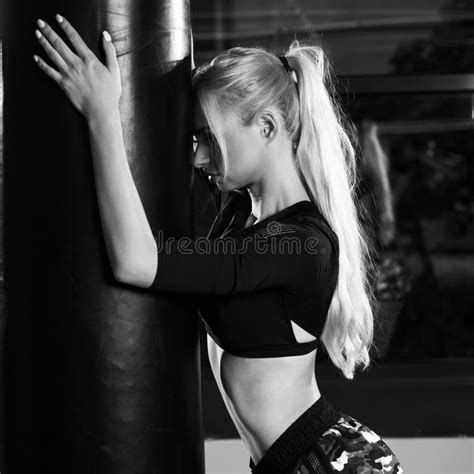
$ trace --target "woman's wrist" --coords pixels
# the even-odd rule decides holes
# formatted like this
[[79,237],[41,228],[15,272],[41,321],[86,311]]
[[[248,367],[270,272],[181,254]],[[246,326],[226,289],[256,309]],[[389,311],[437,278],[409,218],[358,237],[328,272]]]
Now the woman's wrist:
[[103,123],[110,120],[114,120],[120,117],[119,107],[118,106],[107,108],[108,109],[103,108],[95,110],[87,115],[87,121],[89,124],[89,126],[94,126],[99,123]]

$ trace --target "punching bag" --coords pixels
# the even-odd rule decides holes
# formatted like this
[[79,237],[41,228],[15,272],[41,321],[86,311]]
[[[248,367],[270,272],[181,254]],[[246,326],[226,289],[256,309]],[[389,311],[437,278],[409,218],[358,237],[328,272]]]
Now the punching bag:
[[101,61],[105,62],[100,33],[105,29],[111,34],[118,56],[123,86],[120,108],[128,161],[153,232],[163,231],[164,236],[188,236],[193,234],[190,25],[189,4],[186,0],[44,1],[7,0],[4,51],[5,265],[6,315],[4,363],[7,461],[8,474],[41,473],[102,474],[204,473],[204,449],[201,414],[198,315],[194,301],[184,296],[155,293],[115,281],[107,255],[99,213],[86,119],[76,110],[60,87],[37,67],[32,57],[35,53],[53,65],[33,35],[37,17],[46,21],[69,43],[53,15],[58,12],[66,17]]

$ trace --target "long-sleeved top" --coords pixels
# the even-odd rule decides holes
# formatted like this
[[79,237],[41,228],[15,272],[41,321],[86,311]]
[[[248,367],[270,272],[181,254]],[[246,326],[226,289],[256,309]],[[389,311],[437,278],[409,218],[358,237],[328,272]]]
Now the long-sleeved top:
[[[276,357],[305,354],[317,348],[337,281],[339,249],[337,237],[314,202],[306,200],[299,201],[248,227],[243,227],[250,214],[250,199],[247,190],[232,194],[222,212],[215,220],[207,237],[171,239],[163,240],[156,236],[158,251],[158,269],[150,290],[155,291],[179,292],[198,296],[198,308],[208,334],[225,350],[242,357]],[[298,343],[292,328],[291,320],[315,337],[311,342]]]

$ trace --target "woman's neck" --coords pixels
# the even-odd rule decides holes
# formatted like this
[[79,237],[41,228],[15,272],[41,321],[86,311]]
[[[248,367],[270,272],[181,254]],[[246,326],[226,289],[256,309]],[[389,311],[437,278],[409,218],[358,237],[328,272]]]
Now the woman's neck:
[[311,200],[302,181],[295,164],[288,166],[281,166],[280,169],[275,169],[260,180],[247,186],[251,198],[252,208],[252,214],[256,219],[252,224],[264,219],[297,202],[304,200]]

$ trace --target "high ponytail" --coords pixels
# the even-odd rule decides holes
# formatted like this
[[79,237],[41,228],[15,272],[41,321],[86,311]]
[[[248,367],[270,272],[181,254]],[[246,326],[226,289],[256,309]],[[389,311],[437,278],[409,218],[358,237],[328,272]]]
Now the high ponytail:
[[369,350],[373,340],[373,308],[375,301],[367,274],[372,262],[366,236],[358,215],[355,192],[357,175],[354,147],[343,125],[344,118],[341,110],[332,96],[334,84],[328,63],[321,48],[317,46],[301,46],[295,40],[286,52],[287,60],[296,74],[299,99],[299,114],[300,130],[296,155],[297,164],[301,174],[324,216],[339,239],[339,272],[338,281],[330,307],[321,340],[333,363],[340,368],[346,378],[352,379],[357,366],[368,367],[370,363]]
[[236,113],[244,125],[250,124],[255,116],[271,105],[281,112],[285,127],[294,144],[296,165],[309,194],[338,237],[339,243],[339,269],[338,280],[321,337],[321,341],[334,365],[340,369],[346,378],[352,379],[357,366],[369,367],[370,362],[369,351],[373,338],[373,316],[372,307],[375,303],[367,275],[371,261],[366,237],[358,216],[355,193],[356,177],[355,151],[343,124],[343,115],[332,95],[332,85],[329,68],[321,48],[313,45],[301,45],[295,40],[286,52],[286,58],[294,73],[288,73],[277,56],[260,48],[232,48],[198,69],[193,77],[193,90],[220,148],[224,170],[228,167],[223,128],[225,114]]

